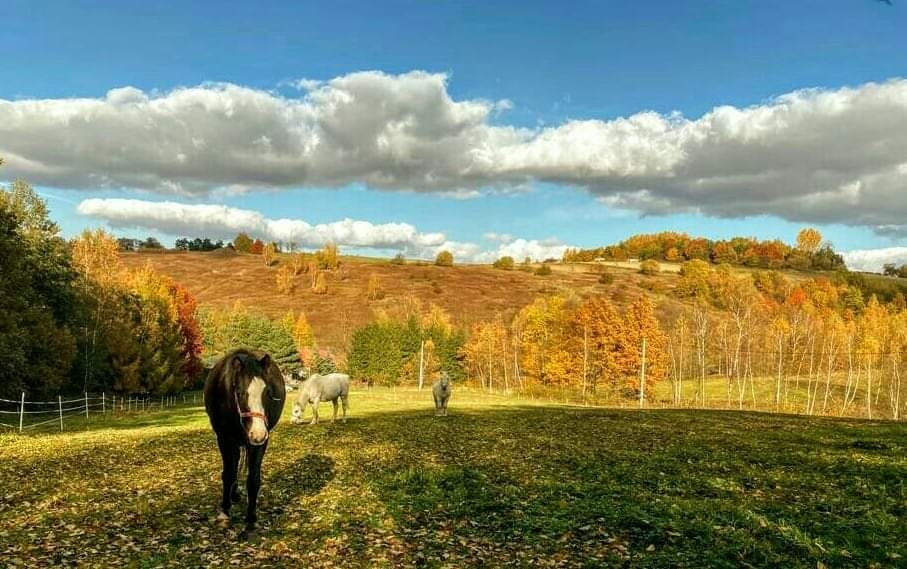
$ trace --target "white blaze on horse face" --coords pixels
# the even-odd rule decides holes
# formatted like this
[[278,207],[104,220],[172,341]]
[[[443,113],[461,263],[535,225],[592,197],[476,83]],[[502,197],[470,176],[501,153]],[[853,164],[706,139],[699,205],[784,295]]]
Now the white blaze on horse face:
[[[265,414],[263,399],[266,384],[261,378],[255,377],[251,382],[247,391],[249,409],[251,412]],[[264,443],[268,436],[267,426],[264,420],[259,417],[251,417],[252,424],[249,433],[249,438],[251,443],[255,445],[259,445]]]

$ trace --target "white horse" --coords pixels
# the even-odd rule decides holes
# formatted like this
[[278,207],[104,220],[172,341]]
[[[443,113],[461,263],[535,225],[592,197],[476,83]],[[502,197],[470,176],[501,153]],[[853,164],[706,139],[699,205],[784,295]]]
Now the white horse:
[[435,415],[447,416],[447,408],[451,393],[451,383],[448,375],[446,372],[442,372],[440,378],[432,385],[432,390],[435,406]]
[[338,409],[338,399],[342,402],[344,423],[346,419],[348,408],[349,376],[341,373],[333,373],[325,375],[314,374],[299,385],[297,399],[293,406],[292,423],[297,424],[301,422],[307,404],[311,404],[313,411],[313,418],[310,424],[317,424],[319,420],[318,410],[320,402],[329,400],[333,405],[333,412],[332,423],[336,420]]

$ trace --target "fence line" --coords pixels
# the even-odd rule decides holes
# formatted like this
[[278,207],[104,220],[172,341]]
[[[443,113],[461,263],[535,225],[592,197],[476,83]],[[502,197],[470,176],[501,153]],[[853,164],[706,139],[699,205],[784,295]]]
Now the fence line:
[[[58,422],[60,431],[64,431],[66,419],[84,418],[86,424],[90,422],[92,415],[105,417],[140,412],[148,412],[174,406],[182,402],[196,404],[200,400],[198,392],[158,397],[149,395],[121,396],[113,395],[108,397],[106,392],[91,397],[87,392],[83,397],[65,400],[59,395],[56,401],[27,401],[23,391],[20,400],[0,399],[0,405],[16,405],[16,410],[0,409],[0,418],[9,417],[14,423],[0,421],[0,428],[7,428],[21,433],[27,430]],[[53,417],[26,424],[25,417],[41,419],[40,414]]]

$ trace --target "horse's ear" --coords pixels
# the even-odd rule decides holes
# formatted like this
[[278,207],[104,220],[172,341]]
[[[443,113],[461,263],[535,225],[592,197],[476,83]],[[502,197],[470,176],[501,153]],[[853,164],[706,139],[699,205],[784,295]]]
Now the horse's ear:
[[242,367],[242,362],[239,357],[234,356],[231,360],[229,365],[230,365],[232,371],[235,372],[239,371]]
[[267,368],[271,363],[271,358],[269,354],[268,353],[264,353],[264,354],[259,360],[260,365],[264,368]]

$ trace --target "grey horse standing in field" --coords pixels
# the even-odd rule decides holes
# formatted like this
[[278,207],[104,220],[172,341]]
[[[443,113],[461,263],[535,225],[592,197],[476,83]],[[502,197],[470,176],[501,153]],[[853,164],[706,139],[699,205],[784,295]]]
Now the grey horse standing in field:
[[440,378],[432,385],[432,390],[435,406],[435,416],[447,416],[447,410],[448,404],[451,394],[451,383],[447,372],[442,372]]
[[321,401],[330,401],[333,405],[333,412],[332,423],[336,420],[338,409],[338,399],[342,402],[344,423],[346,419],[348,406],[349,382],[349,376],[341,373],[333,373],[325,375],[314,374],[300,385],[297,399],[294,405],[292,416],[292,423],[297,424],[301,422],[307,404],[311,404],[313,411],[313,418],[310,424],[317,424],[319,420],[318,406]]

